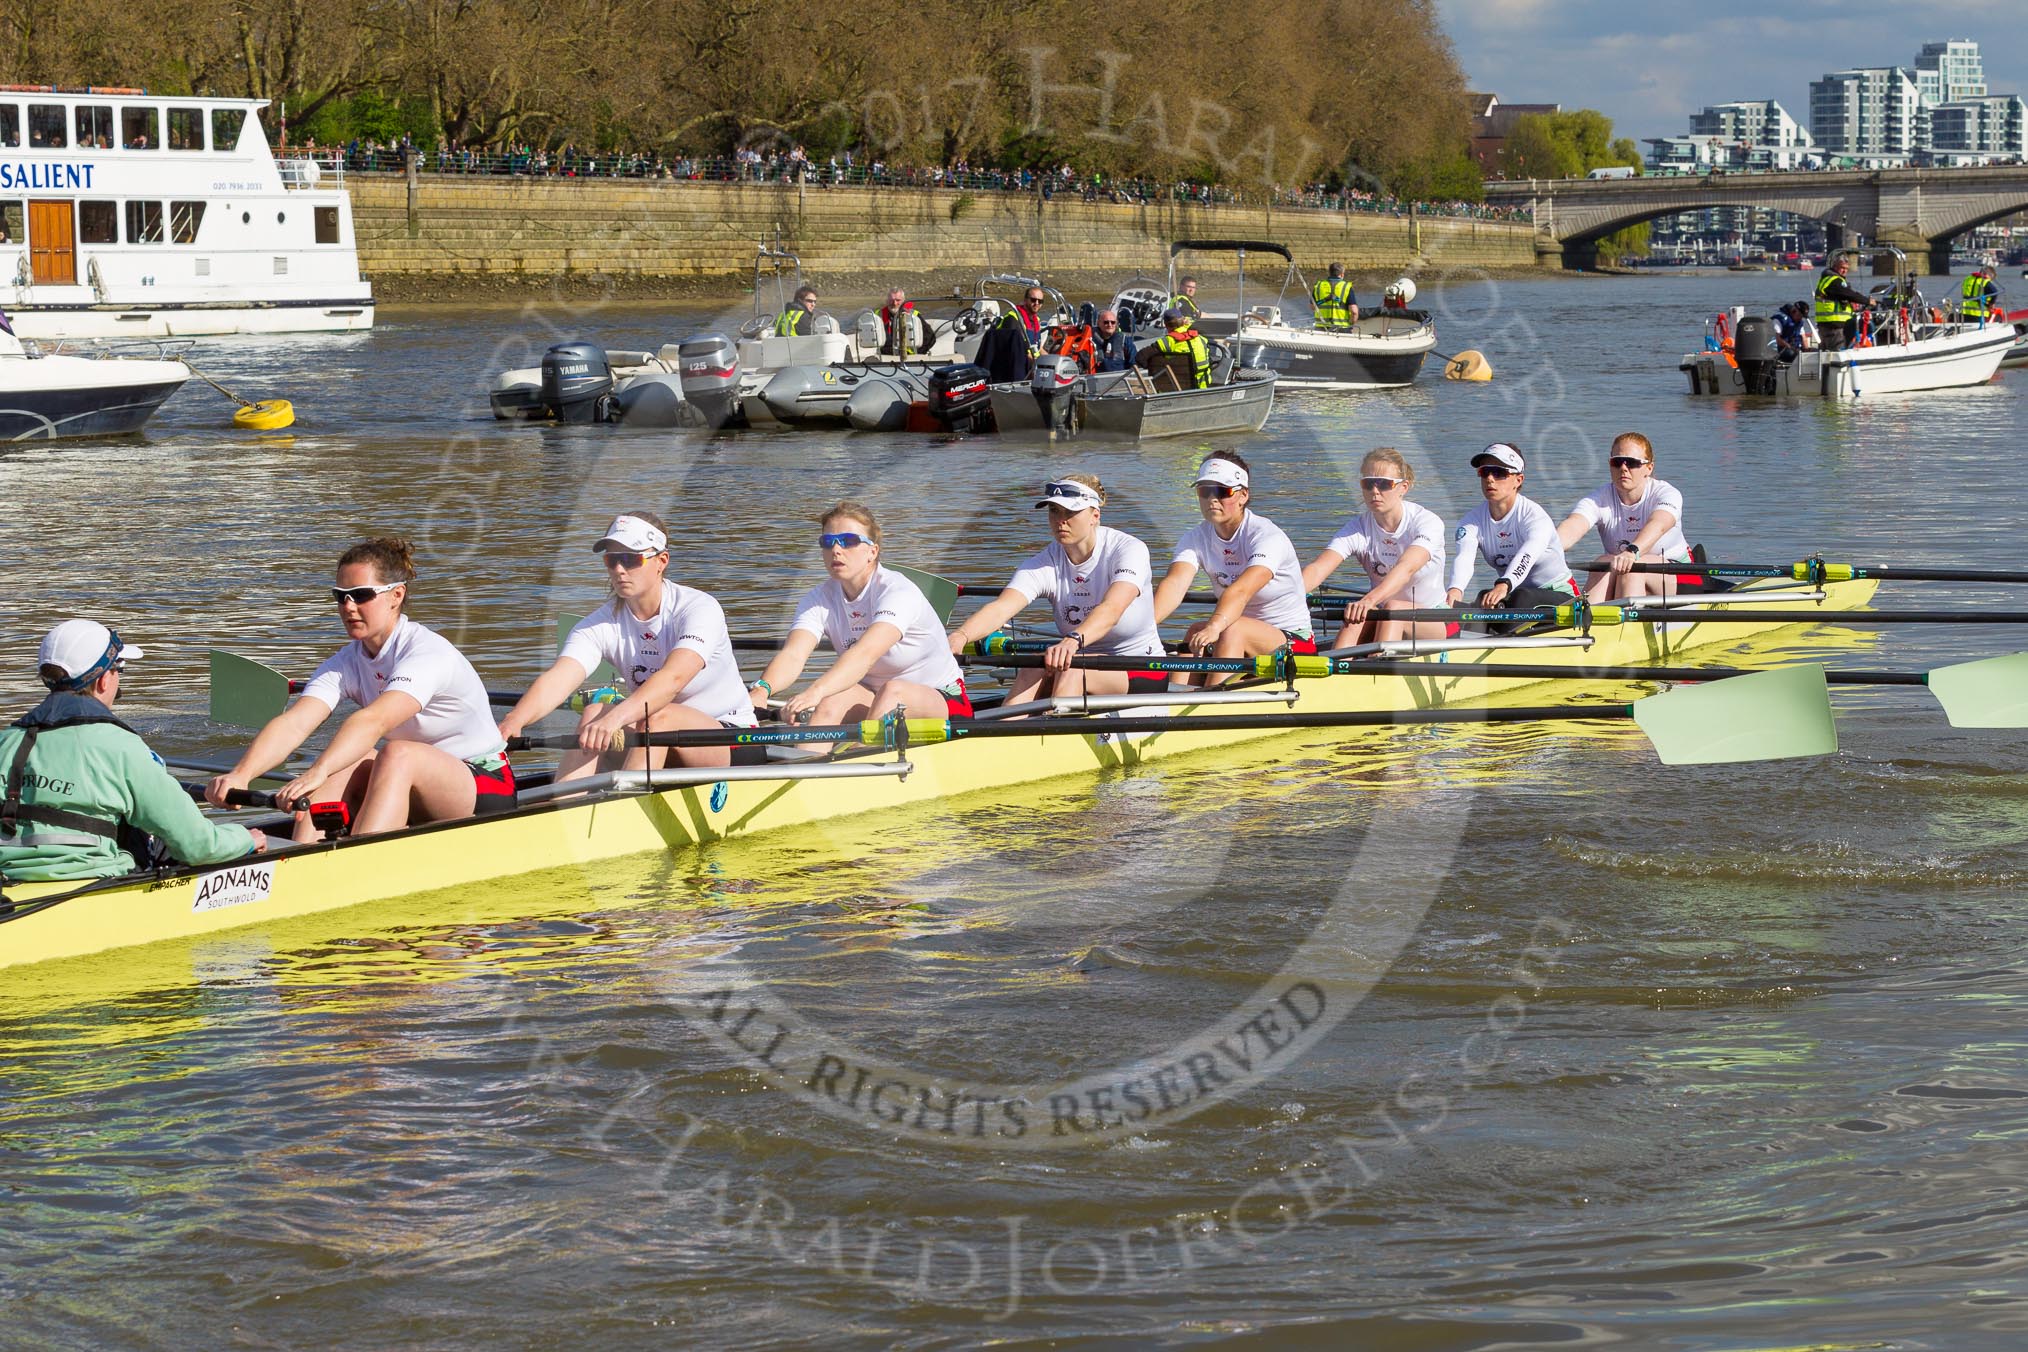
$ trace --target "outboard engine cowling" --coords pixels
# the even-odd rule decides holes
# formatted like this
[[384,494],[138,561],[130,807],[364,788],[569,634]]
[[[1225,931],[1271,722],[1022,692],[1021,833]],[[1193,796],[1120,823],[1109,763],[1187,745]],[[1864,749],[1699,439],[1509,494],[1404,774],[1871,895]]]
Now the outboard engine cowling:
[[541,364],[542,401],[549,416],[565,423],[587,423],[605,421],[609,415],[610,397],[614,382],[606,353],[599,345],[586,341],[574,341],[552,346],[544,354]]
[[929,375],[927,399],[930,415],[948,431],[984,432],[993,430],[990,382],[986,368],[976,365],[951,365],[935,369]]
[[726,426],[736,412],[734,402],[739,370],[738,346],[734,339],[722,333],[707,333],[682,340],[678,348],[677,364],[683,398],[705,424],[715,429]]
[[1051,439],[1072,434],[1075,393],[1082,373],[1075,359],[1067,356],[1046,356],[1038,357],[1031,387],[1040,410],[1043,424]]
[[1757,395],[1772,395],[1777,391],[1779,349],[1776,338],[1776,329],[1771,319],[1758,316],[1747,316],[1738,321],[1733,337],[1733,356],[1737,364],[1745,393]]

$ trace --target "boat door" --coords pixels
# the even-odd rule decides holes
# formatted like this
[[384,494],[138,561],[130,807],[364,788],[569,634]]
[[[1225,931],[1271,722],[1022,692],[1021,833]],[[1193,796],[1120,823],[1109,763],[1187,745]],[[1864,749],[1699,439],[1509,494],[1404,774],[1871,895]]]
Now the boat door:
[[31,200],[28,204],[28,230],[33,280],[35,285],[74,285],[76,281],[76,238],[73,202],[68,200]]

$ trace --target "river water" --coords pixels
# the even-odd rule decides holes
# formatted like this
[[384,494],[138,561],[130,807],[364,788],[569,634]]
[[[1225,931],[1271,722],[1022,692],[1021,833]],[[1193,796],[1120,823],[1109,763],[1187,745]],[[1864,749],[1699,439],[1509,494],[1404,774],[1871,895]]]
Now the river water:
[[[2028,1017],[2028,739],[1951,729],[1920,690],[1839,692],[1841,752],[1821,760],[1668,770],[1630,733],[1512,728],[1284,739],[1264,754],[1185,757],[1156,769],[379,905],[119,956],[8,972],[0,983],[0,1344],[12,1346],[723,1347],[1234,1342],[1431,1349],[1617,1342],[1636,1347],[2018,1347],[2028,1329],[2028,1085],[2021,1030]],[[324,590],[335,553],[364,533],[407,533],[423,558],[409,611],[460,641],[495,687],[527,680],[552,652],[554,617],[594,605],[603,580],[588,547],[615,510],[648,505],[673,522],[676,577],[716,592],[740,634],[776,634],[816,568],[811,517],[838,496],[880,511],[890,559],[997,584],[1041,537],[1030,503],[1045,476],[1082,466],[1114,491],[1107,518],[1164,550],[1193,520],[1194,445],[1026,447],[905,437],[632,434],[495,425],[484,411],[484,379],[565,334],[645,347],[725,316],[572,302],[513,309],[389,309],[369,336],[205,343],[194,360],[232,389],[297,403],[291,435],[235,433],[224,399],[193,385],[137,440],[0,451],[3,702],[30,702],[35,636],[67,614],[95,614],[147,649],[122,710],[164,751],[227,756],[235,734],[203,720],[205,649],[229,646],[299,674],[339,642]],[[1354,506],[1359,453],[1394,444],[1420,471],[1416,497],[1450,520],[1474,498],[1468,455],[1501,438],[1529,453],[1528,490],[1558,515],[1602,480],[1611,435],[1644,430],[1713,558],[2022,566],[2021,373],[1974,390],[1838,406],[1689,400],[1674,365],[1719,306],[1806,294],[1807,273],[1432,284],[1445,350],[1484,350],[1494,382],[1282,401],[1249,455],[1261,509],[1312,553]],[[1913,669],[2014,650],[2018,630],[1939,626],[1765,643],[1755,651]],[[938,1099],[930,1084],[1044,1086],[1081,1075],[1118,1088],[1028,1117]],[[790,1024],[812,1075],[767,1079],[728,1040],[756,1047]],[[1998,590],[1889,583],[1882,605],[2009,603]],[[1219,1060],[1188,1056],[1227,1017],[1255,1019]]]

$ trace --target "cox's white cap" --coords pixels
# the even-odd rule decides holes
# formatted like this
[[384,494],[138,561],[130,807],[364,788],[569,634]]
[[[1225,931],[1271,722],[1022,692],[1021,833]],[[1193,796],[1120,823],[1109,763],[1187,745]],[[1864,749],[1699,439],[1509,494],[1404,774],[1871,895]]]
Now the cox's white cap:
[[1073,480],[1064,479],[1051,481],[1045,485],[1043,498],[1034,505],[1038,508],[1052,506],[1073,512],[1089,508],[1094,509],[1103,507],[1103,500],[1099,493],[1086,484]]
[[609,549],[646,555],[661,554],[667,547],[667,537],[662,530],[636,516],[622,515],[613,520],[606,533],[593,547],[594,552],[604,552]]
[[115,632],[99,622],[83,619],[71,619],[58,624],[45,636],[38,651],[38,667],[55,667],[64,674],[64,685],[79,686],[95,679],[114,663],[141,659],[145,654],[139,646],[123,644]]
[[1229,488],[1250,488],[1248,471],[1231,460],[1220,458],[1211,458],[1202,463],[1195,482],[1220,484]]
[[1525,472],[1525,459],[1515,446],[1505,443],[1494,443],[1473,457],[1470,463],[1474,469],[1486,463],[1497,464],[1515,472]]

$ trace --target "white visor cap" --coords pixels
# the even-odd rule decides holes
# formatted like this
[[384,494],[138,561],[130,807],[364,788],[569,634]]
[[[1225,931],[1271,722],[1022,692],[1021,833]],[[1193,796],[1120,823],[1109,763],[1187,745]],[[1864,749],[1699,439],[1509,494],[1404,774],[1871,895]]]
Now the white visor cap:
[[1212,483],[1235,489],[1250,488],[1248,471],[1229,459],[1215,458],[1207,460],[1201,465],[1195,483]]
[[604,552],[610,549],[647,555],[661,554],[667,547],[667,538],[663,531],[638,517],[622,515],[614,519],[604,536],[593,547],[594,552]]

